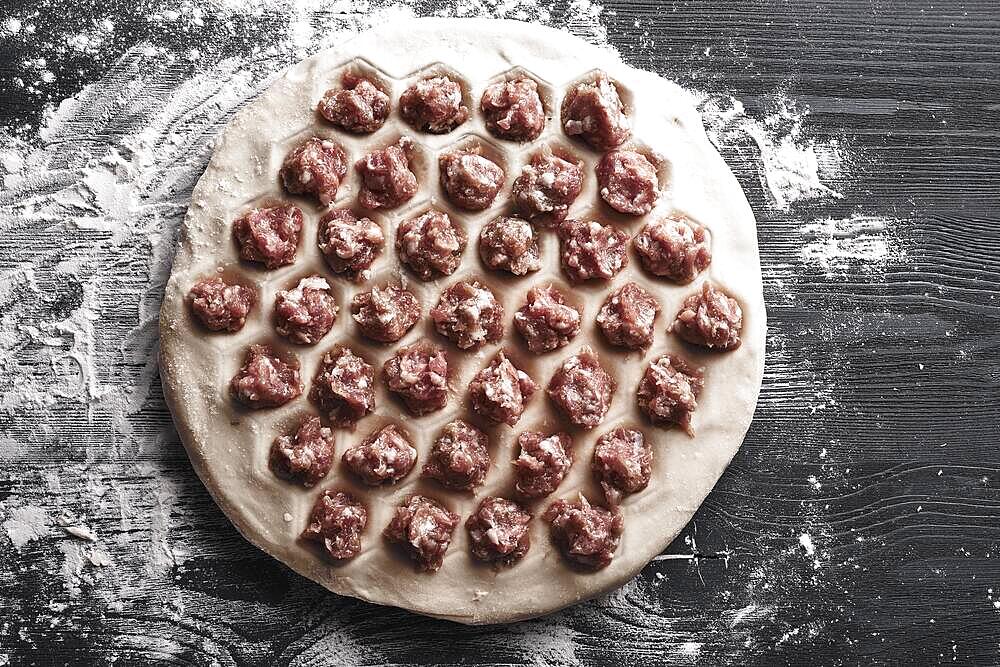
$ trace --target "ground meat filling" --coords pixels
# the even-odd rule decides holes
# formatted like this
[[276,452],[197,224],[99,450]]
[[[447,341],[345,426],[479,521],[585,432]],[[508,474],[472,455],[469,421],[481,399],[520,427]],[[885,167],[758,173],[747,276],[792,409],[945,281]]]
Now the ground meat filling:
[[404,91],[400,98],[400,114],[404,120],[414,128],[428,133],[441,134],[449,132],[466,121],[469,116],[469,110],[463,103],[462,87],[448,76],[441,75],[417,81]]
[[504,170],[496,163],[474,150],[457,150],[443,154],[439,158],[440,182],[450,201],[458,207],[472,211],[484,210],[490,206],[503,185],[505,176]]
[[447,402],[448,363],[446,354],[443,348],[426,340],[422,340],[409,346],[402,347],[384,363],[383,372],[385,383],[389,390],[401,398],[409,411],[417,417],[443,408]]
[[276,476],[311,488],[326,476],[333,464],[335,441],[333,431],[329,428],[323,426],[319,417],[312,416],[303,420],[294,435],[281,435],[273,441],[269,456],[269,466]]
[[604,72],[599,72],[594,81],[579,83],[568,91],[562,105],[561,113],[564,132],[570,136],[578,136],[596,150],[606,151],[621,145],[630,135],[630,124],[622,104],[617,88]]
[[702,389],[704,382],[703,369],[694,367],[678,355],[666,354],[650,363],[637,389],[637,402],[640,409],[654,425],[667,426],[678,425],[690,435],[694,435],[691,421],[692,413],[697,407],[697,397]]
[[463,232],[454,225],[447,213],[431,210],[417,217],[404,221],[397,230],[396,248],[400,261],[422,280],[428,281],[455,273],[461,262],[461,257],[466,244],[466,238]]
[[362,334],[375,341],[385,343],[395,342],[402,338],[419,320],[421,311],[420,303],[414,294],[398,285],[391,284],[384,287],[374,286],[371,291],[360,293],[354,296],[351,306],[352,316]]
[[596,320],[599,327],[609,342],[613,345],[635,350],[648,348],[652,343],[654,336],[654,323],[661,309],[655,298],[635,282],[629,282],[609,295],[599,311]]
[[338,560],[347,560],[359,555],[361,548],[360,536],[367,525],[368,515],[366,508],[349,494],[329,489],[318,497],[314,505],[308,525],[301,535],[302,539],[320,544],[331,559]]
[[342,457],[344,466],[367,485],[376,486],[395,483],[410,473],[416,463],[417,451],[412,445],[406,431],[395,425],[389,424],[373,433],[361,443],[346,450]]
[[214,331],[236,332],[243,328],[247,317],[256,300],[256,296],[253,290],[240,284],[228,284],[220,277],[217,276],[201,280],[192,287],[188,295],[189,304],[192,312],[207,329]]
[[491,461],[488,449],[488,439],[487,435],[469,423],[462,420],[457,420],[446,424],[441,434],[435,442],[421,473],[423,477],[435,479],[447,488],[454,490],[471,490],[482,485],[489,469]]
[[354,354],[349,348],[339,347],[324,356],[322,364],[313,381],[309,397],[327,416],[330,422],[335,426],[353,428],[356,422],[373,410],[375,401],[374,384],[374,370],[364,359]]
[[441,567],[445,553],[450,545],[454,531],[460,520],[459,515],[452,513],[435,500],[415,494],[402,505],[396,508],[393,518],[383,533],[384,537],[391,542],[399,544],[414,561],[420,571],[435,572]]
[[311,276],[301,280],[294,289],[278,291],[275,303],[275,328],[278,333],[294,343],[307,345],[314,344],[329,332],[336,319],[338,308],[326,279],[319,276]]
[[561,483],[567,474],[573,462],[572,441],[567,433],[555,433],[547,436],[540,432],[528,431],[520,434],[518,438],[521,453],[514,462],[516,478],[516,491],[526,498],[539,498],[551,494]]
[[372,133],[382,127],[390,112],[390,98],[371,79],[348,72],[341,78],[342,89],[328,89],[318,106],[318,111],[327,121],[351,133],[360,134]]
[[743,321],[742,309],[735,300],[705,281],[701,292],[688,296],[684,301],[672,326],[673,332],[690,343],[718,350],[733,350],[741,345],[740,335]]
[[519,212],[533,222],[546,226],[554,226],[566,218],[569,208],[579,195],[583,186],[583,172],[580,163],[574,163],[554,155],[547,146],[532,158],[512,185],[512,194],[514,203]]
[[601,423],[609,410],[615,387],[614,380],[601,365],[595,353],[588,347],[584,347],[580,353],[566,359],[553,376],[548,386],[547,392],[550,398],[573,424],[588,429],[595,427]]
[[701,225],[683,217],[668,217],[657,221],[648,223],[633,240],[633,245],[643,267],[652,274],[668,278],[678,283],[689,283],[711,263],[710,236],[708,230]]
[[586,222],[578,220],[568,219],[562,222],[558,229],[560,244],[560,257],[562,270],[572,282],[582,282],[592,279],[610,280],[628,264],[627,250],[628,234],[611,226],[602,225],[594,221]]
[[349,209],[343,208],[328,212],[320,219],[317,237],[317,244],[327,264],[332,271],[354,281],[367,280],[371,274],[371,266],[381,253],[385,243],[384,235],[380,226],[367,217],[359,217]]
[[303,390],[297,361],[293,359],[286,363],[275,352],[270,346],[257,344],[250,346],[243,365],[231,381],[229,387],[232,398],[248,407],[256,409],[281,406],[299,396]]
[[532,516],[515,502],[495,496],[486,496],[465,523],[470,539],[470,551],[475,559],[501,566],[510,565],[524,556],[530,548],[530,535],[528,525]]
[[500,138],[515,141],[530,141],[536,139],[541,133],[545,124],[545,113],[536,82],[528,77],[513,80],[498,82],[487,87],[482,95],[480,107],[488,129],[492,134]]
[[597,442],[593,455],[592,468],[595,478],[602,487],[609,506],[614,507],[619,504],[624,496],[645,489],[651,478],[652,448],[640,430],[619,427],[603,435]]
[[499,352],[493,360],[475,376],[469,386],[469,392],[472,409],[478,414],[496,423],[504,423],[513,427],[520,418],[527,402],[538,388],[535,382],[525,373],[514,366],[503,352]]
[[404,137],[396,144],[369,153],[355,163],[355,169],[358,173],[361,181],[358,197],[358,201],[361,206],[370,210],[394,208],[411,199],[418,190],[417,178],[411,170],[407,152],[412,145],[411,141]]
[[617,510],[613,512],[598,506],[592,506],[581,493],[577,502],[562,500],[554,502],[543,515],[543,519],[550,523],[550,530],[553,540],[568,560],[586,568],[596,570],[603,568],[610,564],[617,549],[623,530],[623,518]]
[[503,320],[504,310],[490,289],[476,281],[461,281],[449,287],[443,291],[438,303],[430,312],[436,330],[462,350],[476,347],[484,343],[498,340],[503,336],[504,330]]
[[596,172],[600,195],[607,204],[620,213],[632,215],[644,215],[652,210],[659,196],[659,186],[656,168],[643,154],[634,151],[616,150],[605,154],[596,167]]
[[300,209],[292,205],[279,204],[250,210],[233,222],[233,233],[242,259],[263,264],[266,268],[271,269],[294,262],[303,222],[303,215]]
[[286,157],[280,170],[279,175],[287,192],[294,194],[313,195],[324,207],[332,203],[347,172],[348,159],[344,148],[331,140],[314,137],[299,143]]
[[562,347],[579,333],[581,326],[581,314],[572,306],[567,303],[563,295],[552,286],[534,287],[528,292],[526,304],[515,313],[514,324],[526,343],[531,352],[539,354]]
[[479,250],[482,260],[490,269],[507,271],[514,275],[520,276],[539,270],[541,266],[538,238],[531,224],[519,218],[502,216],[485,224],[480,232]]

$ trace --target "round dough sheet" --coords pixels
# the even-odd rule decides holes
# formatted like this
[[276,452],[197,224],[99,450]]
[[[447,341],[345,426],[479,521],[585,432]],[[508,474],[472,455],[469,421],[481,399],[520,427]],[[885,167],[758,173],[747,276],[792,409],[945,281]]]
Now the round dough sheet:
[[[234,117],[219,139],[207,170],[194,189],[161,312],[161,377],[176,426],[196,470],[225,514],[249,541],[298,572],[337,593],[465,623],[495,623],[540,615],[621,586],[670,543],[694,514],[740,446],[752,418],[762,379],[766,326],[754,216],[736,179],[708,140],[689,94],[659,76],[624,65],[615,55],[559,30],[512,21],[447,19],[421,19],[380,27],[298,63]],[[679,285],[645,272],[630,245],[628,266],[611,280],[572,285],[559,268],[559,243],[552,230],[539,230],[542,270],[518,277],[488,269],[479,256],[477,241],[481,225],[511,210],[510,187],[524,164],[545,144],[570,152],[583,163],[584,187],[568,216],[610,224],[635,236],[645,222],[677,212],[706,226],[712,234],[712,262],[691,284]],[[332,139],[346,148],[351,165],[332,207],[353,206],[359,187],[354,161],[407,135],[414,141],[413,166],[421,190],[405,205],[368,214],[385,232],[385,246],[369,280],[357,284],[329,271],[315,241],[322,208],[314,200],[283,193],[277,174],[286,153],[310,135]],[[551,502],[583,494],[595,504],[606,505],[590,468],[596,438],[619,425],[638,427],[653,444],[652,477],[647,487],[621,501],[625,529],[611,565],[596,572],[568,566],[540,515]],[[593,169],[602,154],[562,133],[559,107],[567,87],[599,69],[615,80],[633,125],[629,146],[658,156],[662,194],[653,212],[637,218],[617,214],[602,202]],[[376,368],[376,408],[352,429],[336,428],[336,459],[327,477],[311,489],[276,478],[267,464],[273,438],[290,431],[303,415],[317,412],[306,396],[324,354],[339,344],[350,347]],[[484,485],[472,492],[449,491],[418,473],[442,425],[457,418],[472,420],[466,393],[471,378],[502,350],[540,386],[516,426],[489,426],[491,465]],[[574,464],[554,494],[524,505],[532,514],[530,551],[512,566],[497,569],[471,558],[465,520],[485,495],[512,497],[518,434],[525,430],[568,431],[574,439]],[[448,406],[427,416],[411,417],[389,395],[380,377],[382,364],[397,348],[428,337],[446,349],[451,367]],[[692,419],[694,434],[652,426],[637,408],[634,392],[648,364],[668,351],[704,368],[704,386]],[[400,265],[394,244],[397,225],[431,207],[446,211],[469,237],[459,269],[451,276],[422,283]],[[439,571],[425,574],[381,535],[396,507],[415,492],[435,498],[462,518]],[[435,332],[427,314],[445,287],[472,278],[490,287],[504,308],[504,338],[465,352]],[[570,426],[543,391],[561,362],[589,344],[617,382],[609,414],[590,431]],[[240,260],[231,222],[259,203],[275,199],[292,202],[304,212],[304,224],[295,263],[271,270]],[[263,342],[296,356],[301,364],[303,395],[277,409],[251,410],[235,405],[227,390],[250,344]],[[476,135],[507,172],[503,189],[490,209],[472,214],[451,205],[438,183],[437,154],[471,139]],[[685,297],[699,291],[705,279],[735,298],[743,309],[742,346],[729,352],[712,351],[687,344],[667,330]],[[519,143],[497,139],[486,129],[478,104],[485,87],[513,72],[536,78],[547,115],[545,130],[535,142]],[[347,490],[365,503],[370,515],[359,556],[336,564],[300,538],[318,494],[329,488]],[[384,127],[369,135],[348,134],[323,120],[315,110],[325,91],[336,85],[346,67],[373,74],[391,89],[392,111]],[[314,346],[292,345],[276,334],[271,317],[276,294],[314,273],[326,277],[341,310],[331,331]],[[530,287],[556,285],[582,310],[582,332],[565,347],[538,355],[529,352],[511,322]],[[402,424],[414,438],[418,466],[396,485],[372,488],[362,484],[342,467],[340,455],[384,423]],[[471,118],[448,134],[418,133],[399,118],[398,95],[422,74],[445,71],[462,83]],[[350,313],[351,296],[387,281],[400,282],[420,298],[422,319],[399,343],[379,344],[360,336]],[[662,307],[651,348],[631,352],[608,344],[594,320],[608,293],[633,279],[654,295]],[[258,300],[240,332],[212,334],[193,320],[186,298],[193,284],[220,271],[256,288]]]

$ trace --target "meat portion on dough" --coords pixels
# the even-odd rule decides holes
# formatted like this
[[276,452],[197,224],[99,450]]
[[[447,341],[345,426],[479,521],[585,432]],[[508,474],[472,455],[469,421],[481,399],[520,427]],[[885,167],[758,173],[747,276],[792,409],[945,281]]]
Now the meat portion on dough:
[[341,87],[328,90],[318,105],[318,111],[327,121],[344,130],[356,134],[369,134],[381,128],[390,113],[391,106],[389,97],[377,84],[373,79],[346,71],[341,80]]
[[689,343],[717,350],[733,350],[742,345],[740,335],[743,322],[742,310],[737,301],[706,281],[703,283],[701,292],[690,295],[684,300],[672,326],[672,331]]
[[480,232],[479,249],[481,259],[490,269],[506,271],[518,277],[541,269],[540,252],[537,235],[531,224],[524,220],[516,217],[501,216],[485,224]]
[[417,451],[412,445],[409,435],[404,429],[393,424],[389,424],[372,433],[361,443],[347,449],[341,458],[345,467],[367,485],[376,486],[396,483],[410,473],[416,463]]
[[521,173],[512,185],[512,197],[518,212],[529,220],[546,227],[555,226],[566,218],[570,207],[582,191],[584,178],[582,168],[582,163],[570,161],[555,155],[550,148],[546,147],[541,151],[534,155],[529,163],[523,167]]
[[383,364],[383,374],[387,388],[401,399],[412,414],[419,416],[439,410],[446,405],[448,398],[448,363],[445,349],[427,340],[421,340],[411,345],[402,347]]
[[319,417],[311,416],[303,420],[294,434],[282,434],[273,441],[269,456],[269,466],[274,474],[283,479],[300,484],[306,487],[312,487],[326,476],[333,464],[335,441],[333,430],[323,426]]
[[271,346],[256,344],[250,346],[243,365],[231,381],[229,387],[231,396],[240,403],[248,407],[256,409],[282,406],[302,394],[302,386],[297,359],[292,358],[286,361],[279,357]]
[[504,334],[504,309],[490,289],[477,281],[461,281],[445,289],[435,307],[431,309],[430,316],[437,331],[450,340],[458,347],[464,350],[480,346],[484,343],[499,340]]
[[302,539],[320,544],[328,557],[336,561],[350,560],[361,552],[361,535],[367,525],[368,514],[364,505],[348,493],[328,488],[317,499],[312,510],[309,522],[301,535]]
[[571,340],[581,331],[581,314],[577,309],[567,303],[563,294],[551,286],[534,287],[528,292],[526,303],[515,313],[514,320],[515,326],[525,341],[530,351],[539,354],[565,346]]
[[382,228],[368,217],[358,217],[351,209],[341,208],[328,212],[319,220],[317,244],[327,264],[332,271],[356,282],[367,280],[371,274],[371,267],[384,248],[385,240]]
[[486,496],[467,520],[465,524],[469,534],[471,554],[478,560],[500,566],[509,566],[524,556],[530,548],[529,524],[531,519],[530,513],[513,501],[494,496]]
[[647,348],[652,344],[654,336],[654,325],[660,310],[659,304],[651,294],[635,282],[629,282],[610,294],[602,306],[596,318],[597,324],[610,344],[634,350]]
[[414,196],[419,188],[415,174],[411,171],[409,153],[412,148],[412,141],[403,136],[397,143],[369,153],[355,163],[355,168],[361,180],[357,201],[364,208],[370,210],[395,208],[409,200]]
[[294,263],[303,223],[303,214],[298,207],[288,204],[272,204],[250,210],[233,222],[233,234],[241,259],[262,264],[267,268],[271,269]]
[[396,249],[401,262],[423,281],[428,281],[454,274],[461,262],[461,257],[466,245],[466,236],[452,221],[448,214],[437,210],[431,210],[409,219],[400,224],[397,230]]
[[522,142],[534,140],[541,134],[545,124],[545,113],[536,82],[529,78],[526,77],[494,83],[488,86],[483,93],[480,106],[487,128],[494,135],[503,139]]
[[322,363],[313,381],[309,397],[326,416],[333,425],[340,427],[354,428],[356,422],[373,411],[375,402],[374,381],[374,369],[363,358],[355,354],[350,348],[339,346],[324,356]]
[[338,307],[325,278],[316,275],[301,279],[294,289],[279,291],[276,297],[274,311],[276,332],[294,343],[308,345],[314,344],[329,332],[337,317]]
[[396,509],[393,518],[382,534],[387,540],[400,546],[415,563],[419,571],[435,572],[442,566],[444,557],[450,545],[454,532],[461,518],[434,499],[414,494]]
[[626,495],[645,489],[650,480],[653,454],[651,445],[642,432],[633,428],[619,427],[599,437],[594,450],[592,468],[596,481],[601,485],[608,503],[612,507],[617,506]]
[[222,277],[215,276],[198,281],[188,292],[188,302],[192,312],[205,327],[212,331],[222,331],[233,333],[242,329],[249,313],[256,300],[256,296],[253,290],[240,284],[226,282]]
[[390,284],[383,287],[375,286],[369,291],[356,294],[352,300],[351,308],[352,316],[362,334],[374,341],[385,343],[397,342],[416,324],[420,317],[421,307],[416,295],[397,284]]
[[624,214],[637,216],[644,215],[652,210],[659,197],[659,185],[656,167],[647,157],[638,152],[625,150],[616,150],[605,153],[596,168],[599,192],[603,200],[613,209]]
[[567,219],[562,222],[557,230],[560,243],[560,259],[563,272],[574,284],[593,279],[610,280],[628,264],[627,245],[629,238],[628,234],[609,225],[602,225],[598,222]]
[[695,367],[676,354],[666,354],[650,363],[637,389],[637,400],[639,409],[646,415],[652,424],[669,427],[675,425],[679,426],[693,437],[694,433],[691,423],[692,414],[697,407],[697,398],[704,385],[704,369]]
[[566,359],[553,376],[548,385],[547,393],[565,417],[575,425],[588,429],[593,428],[603,421],[610,407],[616,383],[611,376],[601,365],[596,355],[590,347],[584,347],[579,353]]
[[488,449],[488,436],[473,425],[463,420],[455,420],[445,425],[441,434],[435,441],[421,474],[423,477],[435,479],[448,489],[457,490],[471,490],[482,485],[488,472],[491,461]]
[[301,142],[288,153],[283,162],[279,175],[286,191],[293,194],[312,195],[322,206],[327,206],[335,200],[337,192],[347,173],[348,163],[347,153],[342,146],[331,140],[317,137],[312,137]]
[[520,418],[530,397],[538,390],[537,385],[527,374],[515,367],[501,350],[493,360],[474,377],[469,386],[469,395],[473,411],[495,423],[503,423],[513,427]]
[[490,207],[503,185],[506,174],[501,166],[474,149],[459,149],[442,154],[439,158],[440,183],[451,203],[460,208],[470,211],[480,211]]
[[567,559],[577,565],[594,570],[602,569],[610,564],[617,549],[623,530],[623,517],[617,510],[610,511],[600,506],[592,506],[581,493],[576,501],[559,500],[550,505],[543,515],[543,519],[550,523],[550,532],[553,540]]
[[560,432],[547,435],[536,431],[527,431],[520,434],[517,440],[520,452],[514,463],[516,478],[516,491],[526,498],[539,498],[551,494],[561,483],[567,474],[573,462],[572,441],[568,434]]
[[598,72],[594,80],[578,83],[567,91],[562,104],[561,113],[563,130],[568,135],[580,138],[596,150],[606,151],[617,147],[627,140],[631,133],[630,123],[616,86],[604,72]]
[[689,283],[710,264],[712,256],[710,248],[710,235],[705,227],[685,217],[667,217],[646,224],[633,240],[633,246],[644,268],[650,273],[667,278],[677,283]]
[[463,103],[463,93],[460,84],[446,74],[425,78],[414,83],[403,92],[399,101],[401,117],[415,129],[434,134],[441,134],[449,132],[466,121],[469,116],[469,110]]

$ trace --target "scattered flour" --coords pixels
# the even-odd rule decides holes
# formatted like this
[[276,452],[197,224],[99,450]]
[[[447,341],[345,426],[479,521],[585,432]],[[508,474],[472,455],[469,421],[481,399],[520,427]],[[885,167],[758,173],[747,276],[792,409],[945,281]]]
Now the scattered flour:
[[20,550],[30,542],[46,537],[50,532],[49,519],[45,509],[31,505],[25,505],[10,510],[8,518],[4,521],[3,526],[10,541],[16,549]]
[[892,227],[897,221],[888,217],[859,215],[839,219],[829,218],[803,223],[800,228],[804,241],[801,251],[801,259],[808,264],[816,264],[830,275],[858,266],[870,271],[882,268],[890,261],[899,259],[905,254],[894,237]]
[[801,109],[797,103],[779,92],[768,104],[773,110],[762,118],[749,115],[741,101],[734,98],[716,95],[703,96],[701,108],[709,138],[718,146],[752,140],[759,152],[759,176],[773,207],[780,211],[788,211],[796,202],[825,198],[840,199],[842,195],[821,181],[821,177],[840,177],[846,168],[847,155],[836,138],[821,141],[807,136],[803,126],[809,109]]
[[[12,128],[0,137],[0,231],[36,233],[43,243],[14,252],[18,262],[0,272],[0,413],[44,425],[59,413],[80,426],[71,444],[85,451],[85,463],[68,465],[54,474],[70,481],[101,533],[85,525],[67,526],[49,557],[33,565],[56,577],[70,597],[95,594],[112,610],[156,602],[178,618],[193,604],[178,597],[171,573],[184,562],[188,545],[174,542],[205,537],[205,527],[177,529],[186,486],[177,477],[172,429],[155,394],[158,302],[170,269],[174,234],[184,214],[187,196],[204,167],[214,138],[233,112],[267,86],[284,66],[370,25],[422,13],[419,3],[320,1],[182,0],[147,17],[163,33],[187,34],[210,25],[232,26],[233,54],[218,56],[204,46],[137,43],[116,61],[107,75],[49,108],[40,128]],[[837,140],[810,137],[805,120],[809,112],[778,91],[762,115],[750,115],[738,99],[704,95],[701,108],[709,137],[718,145],[751,145],[757,148],[755,163],[771,214],[793,213],[798,205],[842,198],[830,183],[849,172],[850,155]],[[857,214],[847,219],[801,220],[802,259],[829,271],[846,270],[859,261],[876,266],[894,253],[890,219]],[[439,11],[441,15],[516,18],[563,26],[591,42],[610,48],[602,5],[588,0],[573,0],[568,5],[538,0],[460,0]],[[16,81],[42,99],[55,78],[49,65],[74,54],[97,59],[123,30],[107,19],[52,40],[48,51],[21,67]],[[521,625],[503,637],[531,663],[571,666],[584,662],[577,654],[579,638],[567,613]],[[13,495],[0,503],[5,533],[17,553],[34,541],[56,539],[44,503],[62,500],[58,487],[39,479],[31,502]],[[334,617],[313,634],[316,661],[361,662],[375,657]],[[276,22],[273,42],[239,48],[241,21]],[[770,606],[756,602],[735,607],[722,618],[734,628],[771,618]],[[26,14],[4,18],[0,37],[27,39],[37,31],[33,19]],[[673,657],[697,658],[705,649],[693,634],[678,628]],[[0,440],[0,459],[15,460],[26,436],[13,433]],[[68,447],[61,434],[44,426],[34,436],[48,447]],[[640,613],[628,600],[631,587],[599,604]],[[698,560],[691,542],[692,554],[663,555],[656,560]],[[816,554],[809,533],[798,538],[808,557]],[[765,588],[767,573],[762,571],[751,585]],[[59,301],[29,307],[50,293]]]

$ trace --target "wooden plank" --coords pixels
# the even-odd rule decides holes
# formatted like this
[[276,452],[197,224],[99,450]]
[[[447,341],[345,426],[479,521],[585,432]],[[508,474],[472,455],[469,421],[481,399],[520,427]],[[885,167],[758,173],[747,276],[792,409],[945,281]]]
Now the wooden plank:
[[[115,229],[80,229],[64,224],[83,210],[55,210],[44,224],[1,218],[0,267],[13,287],[0,287],[0,317],[16,316],[26,326],[70,317],[87,299],[83,287],[61,278],[55,268],[76,262],[120,276],[121,293],[101,295],[100,383],[138,387],[130,408],[74,401],[81,386],[70,386],[54,406],[1,406],[0,523],[16,519],[12,509],[37,508],[48,518],[42,534],[0,554],[0,650],[13,664],[118,663],[215,664],[741,664],[823,663],[996,664],[1000,638],[1000,353],[1000,205],[1000,15],[991,1],[948,5],[827,0],[818,2],[704,3],[607,3],[604,17],[610,37],[627,59],[708,94],[737,97],[756,118],[766,116],[782,96],[809,107],[805,136],[842,142],[857,159],[824,182],[844,197],[795,203],[787,211],[774,208],[761,181],[759,149],[749,135],[720,146],[758,212],[769,315],[769,359],[756,421],[742,450],[682,537],[620,592],[542,620],[495,628],[466,628],[332,596],[249,546],[228,524],[191,471],[171,424],[149,361],[155,342],[135,326],[153,315],[162,279],[131,255],[113,253]],[[233,54],[247,58],[250,44],[288,22],[283,12],[237,18],[232,30],[210,17],[186,33],[159,35],[145,8],[88,6],[75,13],[41,2],[35,23],[79,30],[108,15],[117,25],[101,59],[64,52],[50,94],[55,102],[123,66],[114,59],[143,39],[182,52],[197,45],[213,63]],[[875,266],[845,260],[829,267],[803,256],[803,246],[823,239],[803,230],[811,222],[857,215],[885,218],[893,251]],[[45,98],[11,84],[42,39],[23,35],[0,41],[0,115],[6,124],[38,123]],[[43,386],[55,371],[37,336],[24,334],[3,363],[0,396],[14,383]],[[0,192],[2,211],[73,185],[80,167],[53,147],[46,181]],[[192,182],[172,186],[159,215],[176,223]],[[107,126],[86,140],[95,149],[122,143],[122,134]],[[197,105],[177,112],[177,129],[214,111]],[[110,99],[76,119],[84,129],[115,106]],[[196,69],[187,63],[171,65],[163,81],[180,81]],[[209,136],[201,137],[184,159],[205,161]],[[146,253],[165,252],[162,238],[135,238]],[[25,265],[45,297],[36,303],[21,301],[31,295]],[[98,536],[94,543],[65,532],[81,524]]]

